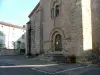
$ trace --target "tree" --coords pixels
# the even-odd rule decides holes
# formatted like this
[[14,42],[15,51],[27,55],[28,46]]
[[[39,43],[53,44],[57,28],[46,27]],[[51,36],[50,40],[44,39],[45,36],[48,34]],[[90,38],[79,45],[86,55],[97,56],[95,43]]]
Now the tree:
[[1,39],[0,41],[0,48],[4,47],[3,46],[3,43]]
[[17,41],[17,48],[20,53],[20,47],[21,41]]
[[[0,48],[4,47],[3,46],[3,41],[4,40],[0,39]],[[0,32],[0,36],[4,36],[3,32],[1,30]]]
[[4,36],[4,34],[1,30],[0,32],[0,36]]

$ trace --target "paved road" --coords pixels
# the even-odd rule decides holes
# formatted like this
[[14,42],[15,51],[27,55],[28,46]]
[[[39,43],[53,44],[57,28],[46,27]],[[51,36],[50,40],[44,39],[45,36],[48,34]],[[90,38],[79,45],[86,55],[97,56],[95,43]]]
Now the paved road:
[[[44,75],[48,75],[46,74],[32,70],[33,69],[25,67],[23,68],[0,68],[0,75],[42,75],[40,74]],[[5,65],[6,65],[6,64],[5,63]]]
[[[39,65],[39,60],[38,59],[38,64],[36,64],[36,59],[29,59],[25,58],[18,56],[20,57],[12,56],[14,57],[10,56],[11,57],[5,56],[7,57],[0,57],[0,75],[100,75],[100,67],[95,65],[90,65],[74,64],[57,64],[49,63],[43,64],[43,61],[40,62],[40,63]],[[26,62],[28,63],[26,63],[24,64],[24,62]],[[29,65],[30,63],[31,61],[31,65]],[[15,60],[16,62],[16,63],[14,62]],[[23,62],[21,61],[25,61]],[[33,61],[33,65],[32,63]],[[20,63],[22,64],[19,64]]]

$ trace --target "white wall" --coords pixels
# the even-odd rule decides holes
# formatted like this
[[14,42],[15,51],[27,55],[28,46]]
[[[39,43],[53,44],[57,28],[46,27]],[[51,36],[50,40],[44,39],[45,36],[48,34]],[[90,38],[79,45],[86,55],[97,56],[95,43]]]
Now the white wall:
[[[24,33],[20,38],[15,41],[15,49],[19,48],[18,47],[18,45],[17,41],[20,41],[21,42],[20,47],[20,49],[25,49],[25,45],[26,41],[25,42],[26,38],[26,33]],[[24,35],[24,38],[21,37]]]
[[12,27],[4,26],[0,24],[0,31],[2,31],[5,35],[5,42],[6,48],[11,49],[15,48],[13,47],[13,43],[12,42],[17,40],[17,39],[21,37],[21,35],[25,33],[25,30]]

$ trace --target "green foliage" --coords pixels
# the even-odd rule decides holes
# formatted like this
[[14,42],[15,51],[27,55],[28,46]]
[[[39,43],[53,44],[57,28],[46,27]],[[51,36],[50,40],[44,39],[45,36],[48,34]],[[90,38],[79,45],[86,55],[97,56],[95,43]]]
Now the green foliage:
[[[0,39],[0,48],[3,47],[3,40]],[[0,32],[0,36],[4,36],[3,32],[1,30]]]
[[1,39],[0,42],[0,47],[2,47],[3,43]]
[[0,36],[4,36],[3,32],[1,30],[0,32]]

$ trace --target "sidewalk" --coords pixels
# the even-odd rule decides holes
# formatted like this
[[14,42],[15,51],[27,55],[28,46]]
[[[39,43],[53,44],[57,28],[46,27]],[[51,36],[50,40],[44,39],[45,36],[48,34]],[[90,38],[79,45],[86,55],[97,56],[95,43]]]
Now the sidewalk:
[[13,68],[11,67],[15,68],[24,67],[26,68],[27,67],[34,71],[37,71],[42,72],[48,74],[46,73],[51,74],[57,74],[55,75],[62,73],[64,74],[62,75],[67,75],[67,73],[73,73],[73,75],[79,75],[77,74],[83,71],[84,71],[85,68],[85,71],[89,70],[89,67],[90,69],[92,65],[77,64],[56,64],[56,63],[51,61],[52,58],[41,56],[40,56],[33,58],[27,58],[26,56],[20,55],[18,56],[2,56],[1,55],[0,60],[1,65],[3,63],[4,64],[8,64],[0,67],[6,67]]
[[5,62],[9,64],[22,65],[38,65],[51,64],[55,64],[57,63],[50,61],[52,60],[46,57],[42,56],[40,56],[31,58],[27,58],[29,57],[22,55],[18,55],[20,56],[1,56],[0,59],[1,59],[0,62]]

